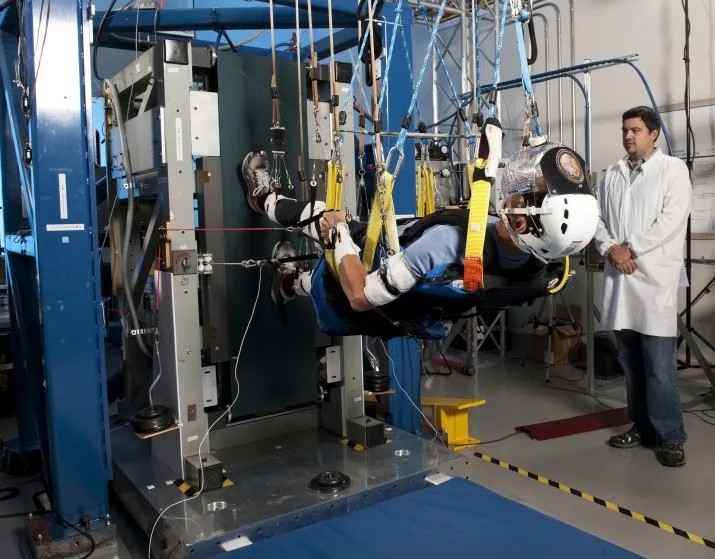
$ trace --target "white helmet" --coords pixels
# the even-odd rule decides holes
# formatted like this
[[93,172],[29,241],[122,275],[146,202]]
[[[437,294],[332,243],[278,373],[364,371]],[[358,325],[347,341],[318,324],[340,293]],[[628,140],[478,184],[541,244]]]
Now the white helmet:
[[501,215],[516,245],[522,250],[545,262],[574,254],[585,248],[595,234],[599,217],[598,204],[590,189],[584,161],[574,150],[558,144],[548,143],[543,145],[522,150],[507,160],[501,184],[502,192]]

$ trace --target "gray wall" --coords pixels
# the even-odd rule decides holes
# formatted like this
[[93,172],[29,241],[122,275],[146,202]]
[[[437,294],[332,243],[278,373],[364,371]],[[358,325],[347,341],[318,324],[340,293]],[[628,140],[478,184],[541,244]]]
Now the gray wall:
[[[576,28],[576,63],[634,54],[639,54],[638,66],[645,75],[659,107],[682,103],[684,96],[684,19],[681,2],[673,0],[594,0],[587,2],[575,2]],[[624,155],[620,138],[620,114],[631,106],[649,103],[644,87],[633,70],[623,66],[592,72],[593,118],[593,170],[600,171]],[[698,154],[711,154],[715,152],[715,45],[715,6],[711,0],[690,0],[691,36],[691,94],[693,103],[710,100],[711,106],[693,109],[692,118]],[[523,123],[523,92],[515,90],[503,93],[501,118],[506,129],[519,129]],[[709,339],[715,339],[715,295],[708,295],[696,306],[693,314],[695,326]],[[513,27],[509,27],[505,34],[501,80],[513,79],[520,75]],[[685,149],[685,131],[683,110],[663,114],[677,152],[682,154]],[[577,266],[577,275],[565,295],[569,304],[585,311],[586,275],[583,266]],[[569,19],[569,1],[553,0],[561,9],[563,33],[562,55],[565,66],[570,62]],[[573,145],[571,129],[571,86],[569,80],[564,80],[564,144]],[[547,16],[550,29],[549,63],[552,69],[556,67],[557,54],[555,12],[549,8],[538,10]],[[693,290],[696,294],[715,274],[715,267],[695,265],[693,269]],[[576,149],[583,153],[583,104],[581,94],[576,90]],[[558,109],[557,82],[551,82],[551,140],[559,140],[557,117]],[[536,25],[540,54],[532,73],[545,71],[544,24],[537,18]],[[425,28],[416,28],[415,33],[415,67],[420,65],[428,39]],[[693,242],[693,257],[715,258],[715,240]],[[533,307],[513,310],[510,314],[510,330],[518,330],[534,311]],[[547,127],[545,85],[540,83],[535,89],[540,108],[542,126]],[[420,98],[422,113],[431,114],[430,83],[424,83]],[[505,153],[518,149],[519,132],[507,131]],[[492,81],[492,71],[487,63],[482,63],[481,83]],[[595,301],[600,302],[601,280],[596,274]],[[460,82],[455,66],[448,62],[456,84]],[[707,166],[715,172],[715,159],[705,159]],[[661,139],[658,144],[665,149],[665,142]]]

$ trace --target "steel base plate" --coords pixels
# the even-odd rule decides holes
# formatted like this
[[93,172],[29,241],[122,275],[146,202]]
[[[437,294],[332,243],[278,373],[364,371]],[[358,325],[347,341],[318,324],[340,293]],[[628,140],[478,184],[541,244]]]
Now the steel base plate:
[[[89,538],[72,529],[58,524],[51,512],[44,515],[29,515],[25,522],[29,546],[35,559],[72,559],[84,557],[91,551],[91,543]],[[94,550],[91,554],[92,559],[113,559],[118,557],[118,546],[116,534],[116,528],[114,524],[95,521],[91,527],[91,535],[94,542]]]
[[[391,440],[388,444],[359,451],[340,443],[340,438],[318,429],[314,429],[226,449],[213,454],[223,463],[227,477],[233,485],[202,494],[197,498],[173,507],[159,523],[153,541],[153,552],[156,557],[209,557],[221,551],[221,546],[242,536],[257,541],[419,489],[426,485],[424,478],[439,471],[458,476],[465,476],[466,458],[437,444],[389,427],[385,435]],[[113,449],[115,477],[112,489],[147,533],[162,509],[185,498],[172,478],[169,469],[150,457],[151,442],[139,440],[124,429],[113,434]],[[339,492],[323,492],[311,486],[311,480],[328,471],[342,472],[351,482]]]

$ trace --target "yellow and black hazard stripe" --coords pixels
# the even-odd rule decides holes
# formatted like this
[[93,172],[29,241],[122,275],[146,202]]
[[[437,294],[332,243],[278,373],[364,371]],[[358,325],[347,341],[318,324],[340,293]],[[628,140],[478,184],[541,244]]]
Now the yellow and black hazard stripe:
[[[176,479],[173,483],[179,490],[188,497],[193,497],[198,491],[188,482],[182,479]],[[224,478],[222,488],[230,487],[234,485],[232,481],[228,478]]]
[[612,511],[617,512],[644,523],[658,528],[669,533],[679,536],[697,544],[710,548],[715,550],[715,541],[709,540],[700,536],[647,516],[611,502],[542,476],[479,452],[474,452],[475,456],[485,461],[541,483],[578,497]]
[[359,443],[350,440],[346,438],[340,440],[340,444],[347,446],[357,451],[361,451],[365,450],[365,446]]

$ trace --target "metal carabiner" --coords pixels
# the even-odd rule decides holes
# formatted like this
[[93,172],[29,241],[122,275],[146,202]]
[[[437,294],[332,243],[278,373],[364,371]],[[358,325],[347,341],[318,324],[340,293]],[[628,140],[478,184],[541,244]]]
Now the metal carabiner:
[[387,157],[383,166],[385,171],[390,172],[390,165],[393,155],[395,151],[399,154],[395,168],[395,170],[391,173],[394,177],[398,174],[404,159],[404,154],[402,150],[397,148],[397,146],[393,146],[388,153]]
[[523,23],[526,23],[530,19],[532,11],[532,5],[530,0],[510,0],[511,17],[516,21]]

